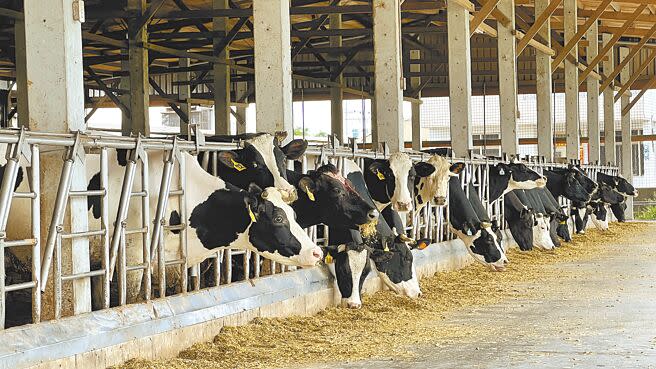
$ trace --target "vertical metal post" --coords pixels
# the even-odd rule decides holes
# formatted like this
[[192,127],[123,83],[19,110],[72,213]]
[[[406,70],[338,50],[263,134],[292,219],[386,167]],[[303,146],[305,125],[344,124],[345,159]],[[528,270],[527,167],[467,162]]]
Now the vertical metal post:
[[126,240],[125,227],[121,227],[120,238],[118,253],[117,267],[118,281],[118,289],[119,305],[122,306],[127,303],[127,270],[126,247]]
[[40,276],[41,264],[41,227],[40,202],[41,198],[40,193],[40,154],[38,145],[32,145],[31,182],[31,190],[34,194],[31,204],[32,235],[36,242],[32,249],[32,280],[36,283],[32,291],[32,323],[38,323],[41,319],[41,280]]
[[[187,208],[186,195],[187,191],[186,180],[186,169],[184,157],[178,156],[179,162],[178,170],[179,172],[179,185],[182,192],[179,198],[181,221],[184,225],[188,218],[187,213]],[[188,252],[187,247],[188,243],[187,232],[187,225],[179,232],[181,249],[183,262],[180,267],[181,269],[181,292],[184,293],[188,291],[188,269],[187,258]]]
[[141,158],[142,171],[141,175],[142,183],[142,189],[147,195],[142,197],[141,205],[142,211],[142,217],[141,221],[142,227],[145,231],[142,235],[143,259],[145,267],[143,273],[142,284],[142,288],[146,302],[151,299],[152,271],[152,265],[150,231],[150,197],[151,195],[149,189],[149,164],[147,152],[144,152]]
[[110,308],[110,282],[111,278],[110,269],[110,247],[109,214],[109,184],[108,161],[108,157],[107,148],[102,148],[100,154],[100,187],[105,191],[101,199],[101,226],[104,232],[102,239],[102,255],[101,266],[104,270],[104,274],[102,279],[103,283],[102,292],[103,293],[102,304],[103,309]]
[[54,319],[61,319],[62,303],[62,249],[62,243],[61,230],[59,230],[54,234],[56,234],[55,241],[54,260],[55,258],[55,269],[53,273],[54,285]]

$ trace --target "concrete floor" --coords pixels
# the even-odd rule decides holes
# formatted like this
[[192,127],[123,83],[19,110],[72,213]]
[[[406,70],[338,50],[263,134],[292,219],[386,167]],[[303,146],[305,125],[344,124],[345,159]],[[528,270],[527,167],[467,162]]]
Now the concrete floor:
[[542,283],[528,283],[520,287],[535,291],[530,298],[505,301],[496,305],[468,309],[448,316],[440,325],[476,327],[477,336],[460,338],[451,342],[419,347],[407,347],[417,355],[412,358],[319,364],[309,367],[314,369],[359,368],[656,368],[656,244],[653,237],[644,237],[651,240],[634,245],[614,246],[610,254],[577,263],[556,263],[550,266]]

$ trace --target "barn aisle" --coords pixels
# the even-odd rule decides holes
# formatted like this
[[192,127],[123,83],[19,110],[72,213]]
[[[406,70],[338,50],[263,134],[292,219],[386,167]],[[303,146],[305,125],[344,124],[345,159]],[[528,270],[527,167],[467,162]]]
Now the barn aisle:
[[625,240],[605,245],[608,251],[566,262],[558,262],[542,266],[543,277],[517,286],[518,290],[527,290],[527,297],[506,299],[494,305],[472,307],[450,315],[436,325],[434,329],[461,330],[464,336],[433,344],[407,346],[408,351],[414,353],[411,358],[346,362],[309,366],[314,369],[335,368],[576,368],[656,368],[656,241],[656,225],[652,224],[640,232],[629,233]]
[[367,297],[361,310],[330,308],[315,316],[280,319],[257,319],[254,324],[225,330],[211,342],[196,345],[181,352],[179,358],[156,361],[132,360],[121,368],[223,368],[227,367],[311,369],[356,368],[597,368],[656,368],[656,241],[656,223],[612,224],[610,230],[604,233],[593,230],[554,252],[535,251],[524,253],[513,251],[509,254],[511,263],[505,273],[492,273],[477,265],[422,280],[423,297],[413,301],[384,292]]

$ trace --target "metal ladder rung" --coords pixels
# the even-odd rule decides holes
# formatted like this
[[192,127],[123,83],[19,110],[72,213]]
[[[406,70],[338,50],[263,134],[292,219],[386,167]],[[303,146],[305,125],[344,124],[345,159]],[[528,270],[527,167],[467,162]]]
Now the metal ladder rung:
[[99,196],[103,196],[107,193],[105,189],[101,189],[99,190],[92,190],[74,191],[70,191],[69,194],[70,197],[82,197]]
[[32,192],[14,192],[13,197],[16,198],[31,199],[35,199],[36,197],[36,193]]
[[170,260],[165,262],[165,265],[168,266],[181,265],[185,263],[187,261],[184,259],[178,259],[176,260]]
[[102,230],[95,230],[83,232],[65,233],[61,235],[62,239],[69,239],[85,237],[89,237],[100,236],[105,235],[105,230],[101,229]]
[[169,192],[169,196],[179,196],[184,195],[184,190],[182,189],[178,189],[176,190],[172,190]]
[[4,243],[4,247],[7,248],[11,247],[30,246],[34,246],[38,243],[36,239],[25,239],[23,240],[5,241]]
[[148,195],[147,191],[136,191],[131,193],[131,197],[146,197]]
[[147,232],[149,228],[145,227],[141,227],[143,228],[131,229],[125,231],[125,235],[139,234],[143,234]]
[[173,231],[181,231],[185,229],[186,228],[186,224],[182,223],[183,224],[175,225],[164,225],[163,228],[164,230]]
[[237,255],[242,255],[246,254],[246,250],[232,250],[231,253],[232,256]]
[[6,285],[5,288],[5,292],[9,292],[27,289],[35,288],[36,286],[36,282],[34,281],[28,281],[30,282],[26,282],[10,285]]
[[129,266],[126,267],[126,271],[129,272],[137,270],[146,270],[148,266],[147,265],[146,263],[140,263],[142,264],[138,264]]
[[64,281],[76,280],[79,279],[93,277],[97,276],[101,276],[105,274],[105,270],[103,269],[99,269],[101,270],[97,270],[81,273],[69,275],[62,275],[61,280]]

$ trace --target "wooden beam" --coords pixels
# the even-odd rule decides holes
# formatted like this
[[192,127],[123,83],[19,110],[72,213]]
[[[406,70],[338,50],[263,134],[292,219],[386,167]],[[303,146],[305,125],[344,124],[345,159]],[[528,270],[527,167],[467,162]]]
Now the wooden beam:
[[452,1],[458,4],[463,7],[471,13],[474,13],[475,11],[475,7],[473,3],[467,0],[446,0],[448,1]]
[[12,18],[13,19],[19,20],[23,20],[25,15],[21,12],[10,9],[4,8],[0,8],[0,17]]
[[535,36],[539,31],[546,21],[550,19],[551,15],[557,7],[563,0],[552,0],[549,4],[547,8],[540,14],[531,27],[520,41],[517,47],[517,55],[519,56],[529,43]]
[[162,6],[166,0],[154,0],[142,15],[136,21],[132,30],[131,28],[130,36],[134,37],[150,22],[153,17]]
[[[593,70],[593,69],[603,58],[614,45],[621,37],[623,32],[630,27],[638,16],[643,12],[647,5],[641,5],[633,12],[631,18],[626,20],[622,27],[615,33],[613,33],[613,36],[610,41],[606,44],[604,46],[597,56],[590,62],[589,62],[587,67],[579,76],[579,85],[583,83],[587,77]],[[599,89],[602,91],[604,89]]]
[[556,70],[560,64],[561,64],[572,49],[577,45],[578,41],[582,38],[593,23],[598,21],[597,20],[601,14],[611,2],[613,0],[604,0],[599,5],[594,12],[586,21],[580,28],[579,26],[576,33],[563,47],[552,63],[552,72]]
[[85,70],[89,76],[91,78],[97,83],[100,88],[111,101],[127,116],[130,116],[130,109],[117,98],[114,94],[99,76],[89,67],[84,67]]
[[[556,55],[556,52],[550,47],[534,39],[530,39],[527,44],[533,47],[538,51],[553,57]],[[516,29],[513,33],[514,33],[516,39],[520,40],[520,43],[527,38],[526,34]],[[519,51],[516,55],[520,55]],[[562,0],[557,0],[560,1]]]
[[496,7],[500,0],[490,0],[483,5],[479,11],[475,13],[473,17],[470,21],[470,38],[474,34],[480,25],[492,12]]
[[639,43],[631,46],[629,53],[626,58],[621,61],[602,83],[600,90],[604,91],[603,90],[612,83],[615,78],[621,71],[631,60],[649,40],[656,32],[656,22],[650,30],[646,36],[642,37]]
[[649,89],[656,87],[656,76],[654,76],[644,87],[641,91],[622,111],[622,116],[628,114],[633,107],[644,95]]
[[656,49],[653,49],[649,55],[637,69],[635,69],[633,74],[626,83],[625,82],[619,91],[615,96],[613,101],[617,102],[623,94],[630,89],[631,85],[635,82],[640,75],[651,63],[656,57]]

